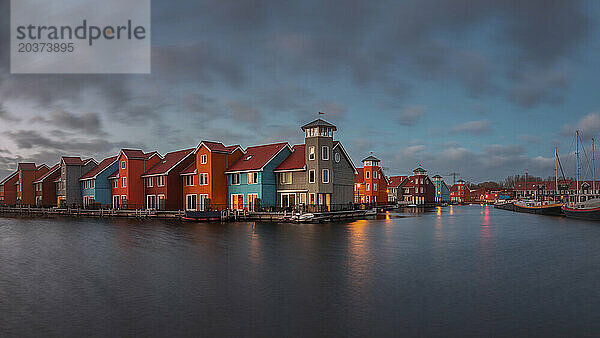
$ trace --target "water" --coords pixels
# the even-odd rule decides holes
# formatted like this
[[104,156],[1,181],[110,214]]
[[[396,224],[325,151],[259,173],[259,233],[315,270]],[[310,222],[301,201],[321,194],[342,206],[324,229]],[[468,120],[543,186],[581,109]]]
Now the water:
[[319,225],[233,223],[229,224],[181,224],[122,220],[58,219],[0,219],[0,336],[113,336],[117,335],[166,336],[415,336],[419,335],[450,336],[600,335],[600,223],[516,213],[478,206],[444,208],[423,214],[410,214],[406,217]]

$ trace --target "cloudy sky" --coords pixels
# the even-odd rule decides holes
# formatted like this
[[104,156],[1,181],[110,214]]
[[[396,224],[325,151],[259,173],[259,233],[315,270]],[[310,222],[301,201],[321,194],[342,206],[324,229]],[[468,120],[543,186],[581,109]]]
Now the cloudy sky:
[[326,112],[325,118],[339,127],[337,135],[357,164],[371,152],[382,159],[387,174],[406,174],[421,163],[431,174],[459,172],[464,179],[477,182],[528,172],[541,176],[554,175],[554,146],[563,154],[567,174],[573,174],[568,154],[573,151],[573,131],[580,128],[585,142],[600,133],[600,104],[598,93],[600,77],[600,29],[593,19],[600,14],[600,1],[507,0],[323,1],[294,1],[152,0],[152,75],[9,75],[9,0],[0,0],[0,176],[4,176],[20,161],[55,163],[61,154],[91,156],[98,159],[117,153],[122,146],[165,152],[194,146],[204,139],[247,146],[285,139],[293,144],[302,140],[299,126],[317,117],[317,111]]

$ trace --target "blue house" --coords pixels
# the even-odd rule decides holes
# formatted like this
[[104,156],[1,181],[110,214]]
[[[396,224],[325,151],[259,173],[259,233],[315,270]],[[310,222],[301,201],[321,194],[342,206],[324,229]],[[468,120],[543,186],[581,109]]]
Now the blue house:
[[253,209],[255,205],[255,200],[259,198],[261,207],[277,206],[277,185],[276,176],[273,170],[284,160],[291,154],[292,150],[288,142],[249,147],[246,149],[245,154],[230,166],[226,170],[228,185],[229,206],[233,209]]
[[436,175],[432,177],[432,181],[435,187],[435,201],[438,202],[449,202],[450,200],[450,190],[449,188],[443,179],[440,175]]
[[95,203],[98,203],[102,205],[111,205],[112,201],[111,196],[111,186],[108,177],[118,169],[117,156],[107,158],[102,161],[94,168],[86,174],[81,177],[80,179],[83,202],[84,206],[89,206]]

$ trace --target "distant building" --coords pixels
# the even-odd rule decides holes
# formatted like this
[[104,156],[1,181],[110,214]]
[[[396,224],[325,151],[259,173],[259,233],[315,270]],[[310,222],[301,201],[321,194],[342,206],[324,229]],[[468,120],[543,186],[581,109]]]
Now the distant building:
[[56,180],[60,179],[61,169],[60,163],[59,163],[50,168],[48,172],[47,172],[34,182],[35,187],[36,203],[37,206],[46,207],[57,206],[57,187]]
[[61,168],[60,179],[57,188],[57,204],[61,207],[83,205],[83,199],[80,178],[98,165],[98,163],[92,158],[84,160],[79,157],[62,156],[60,164]]
[[162,156],[156,151],[146,153],[141,150],[135,149],[122,149],[117,158],[118,165],[118,169],[108,177],[111,184],[112,206],[116,209],[141,209],[145,207],[145,185],[142,175],[157,163],[163,160]]
[[387,189],[388,183],[387,179],[380,165],[380,160],[373,156],[369,156],[362,160],[363,168],[357,168],[357,173],[355,176],[355,202],[360,203],[368,203],[380,205],[384,205],[388,203],[388,193]]
[[48,172],[49,168],[44,164],[37,166],[33,163],[19,163],[17,171],[18,173],[18,180],[16,183],[16,204],[33,206],[36,205],[34,182]]
[[16,205],[16,192],[19,176],[17,170],[0,182],[0,205]]
[[466,185],[465,180],[460,179],[450,188],[450,201],[456,203],[462,204],[471,202],[470,189]]
[[182,150],[170,152],[165,154],[164,158],[157,163],[145,172],[142,176],[144,180],[145,187],[144,194],[145,192],[146,209],[169,210],[179,210],[183,203],[183,185],[180,173],[190,165],[194,160],[194,148]]
[[441,175],[435,175],[432,177],[432,181],[435,187],[435,201],[438,202],[444,203],[445,202],[450,202],[450,190],[449,188],[443,179]]
[[408,176],[389,176],[388,179],[388,202],[395,204],[399,202],[404,200],[403,195],[403,186],[408,180]]
[[413,175],[408,178],[406,183],[402,185],[403,193],[403,199],[405,203],[420,205],[422,205],[435,202],[435,186],[427,174],[427,171],[420,167],[413,170]]

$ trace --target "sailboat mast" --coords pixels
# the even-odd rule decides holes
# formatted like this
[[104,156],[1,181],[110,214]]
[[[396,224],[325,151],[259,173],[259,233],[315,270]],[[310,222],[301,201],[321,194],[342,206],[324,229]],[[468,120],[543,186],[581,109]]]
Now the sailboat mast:
[[558,158],[557,147],[555,147],[555,191],[556,195],[555,200],[558,200],[559,195],[558,182]]
[[595,147],[594,138],[592,138],[592,167],[593,165],[592,172],[593,170],[592,192],[594,194],[596,193],[595,186]]
[[579,193],[579,132],[577,129],[576,134],[576,202],[580,202]]

